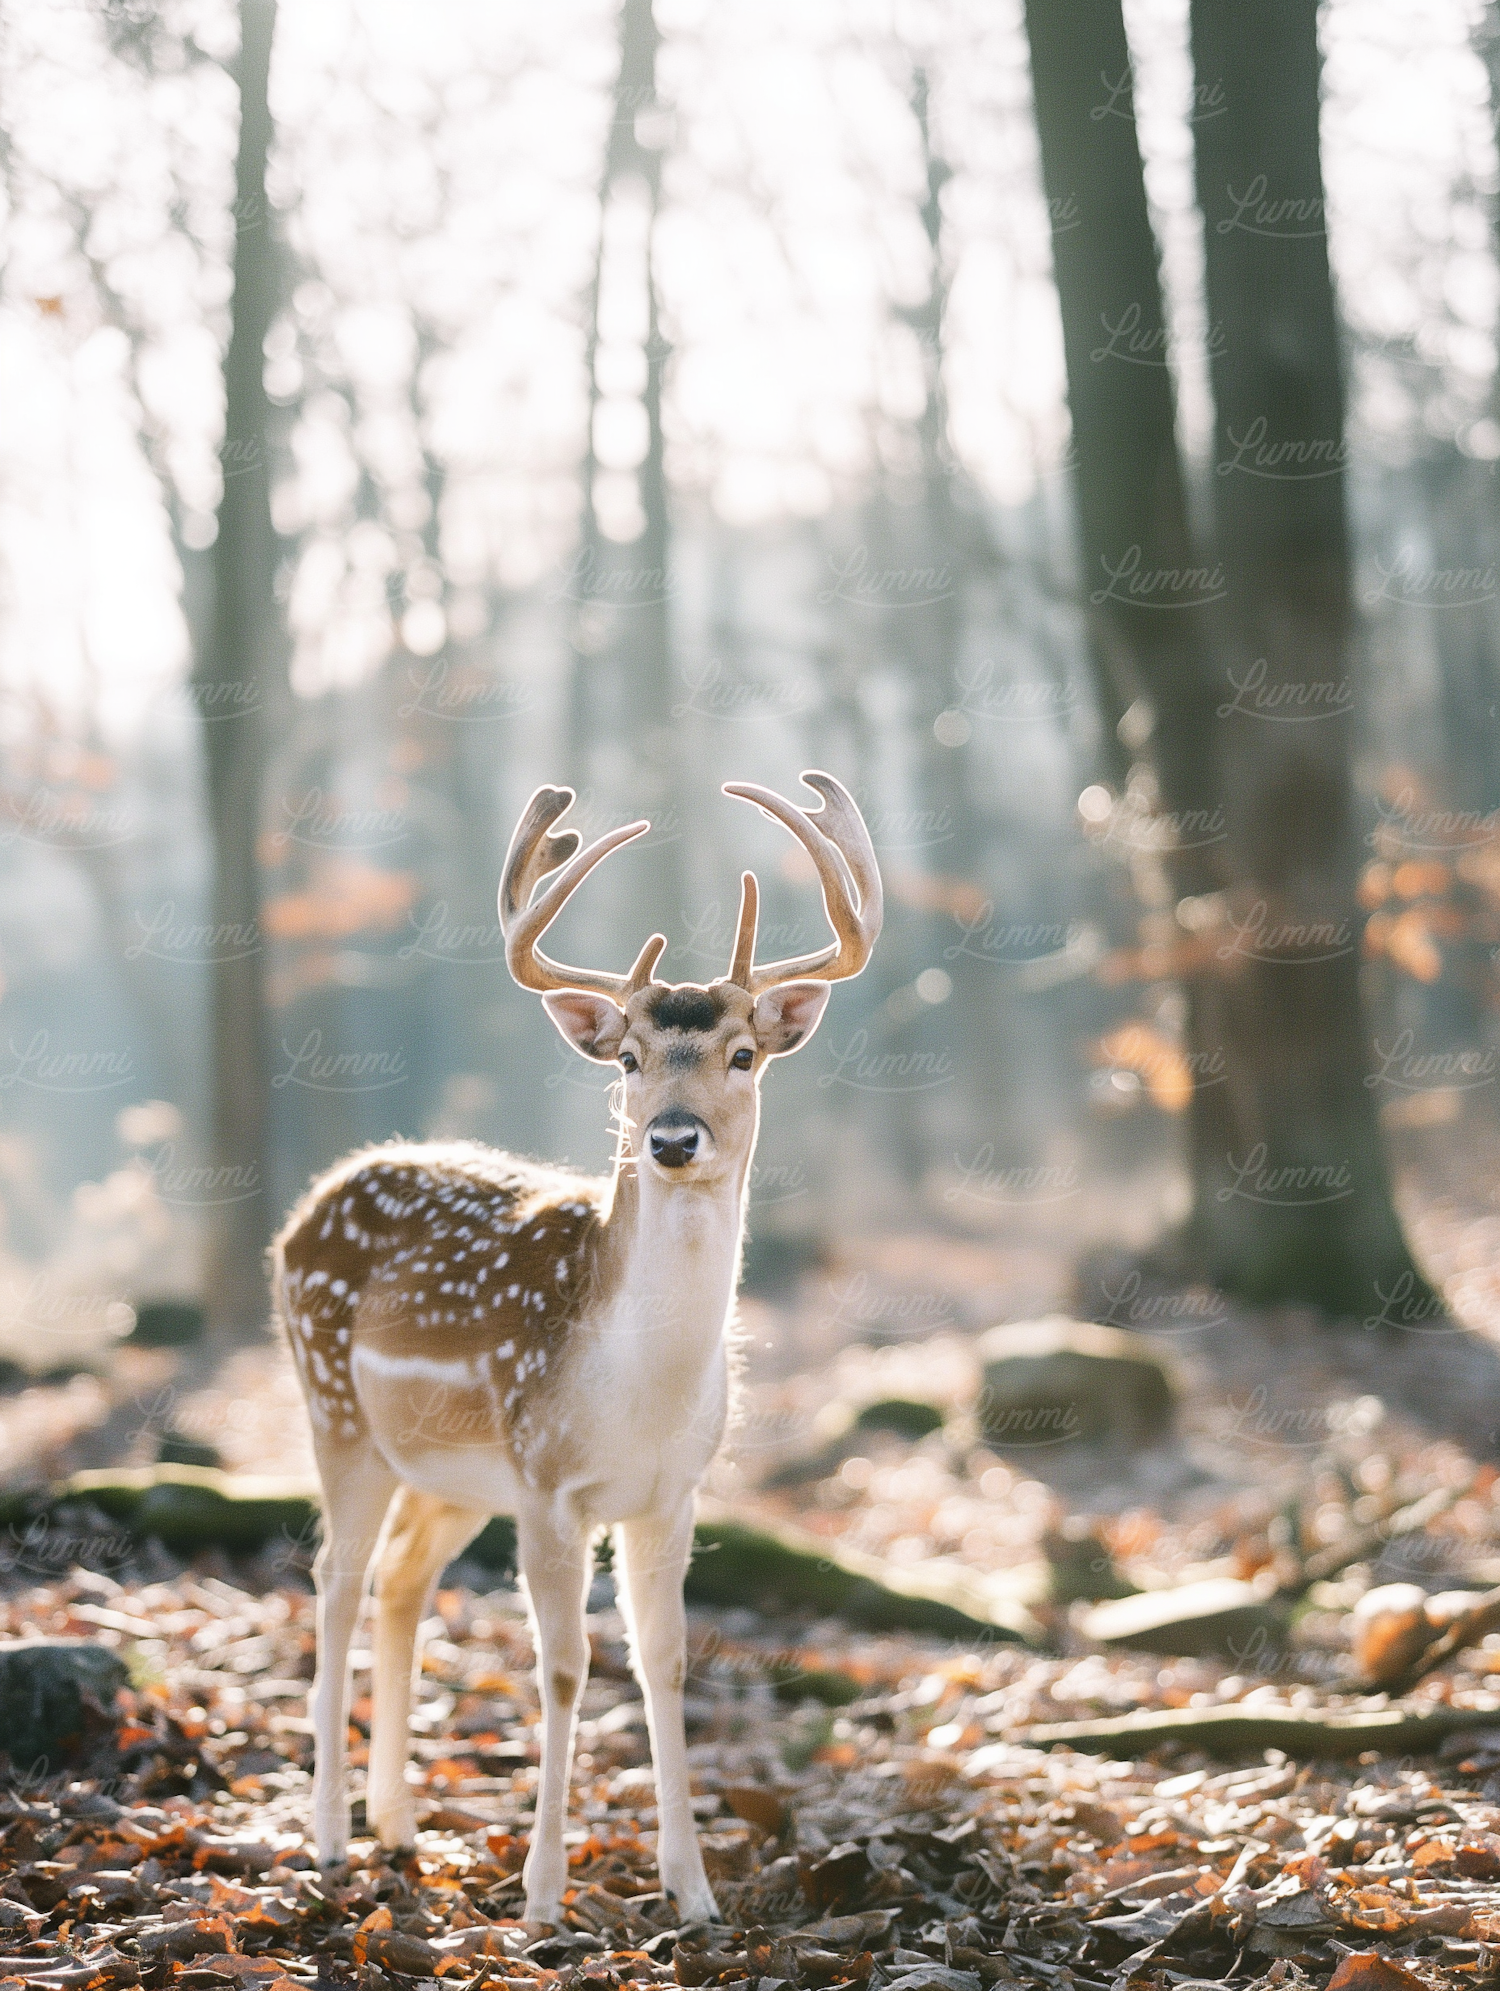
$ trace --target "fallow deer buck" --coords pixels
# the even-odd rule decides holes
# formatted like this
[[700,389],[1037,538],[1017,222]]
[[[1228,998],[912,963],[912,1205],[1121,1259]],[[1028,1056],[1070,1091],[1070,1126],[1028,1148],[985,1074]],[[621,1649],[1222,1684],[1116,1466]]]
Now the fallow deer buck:
[[567,1871],[563,1838],[575,1715],[588,1663],[584,1613],[596,1531],[611,1526],[635,1669],[643,1690],[657,1784],[660,1881],[688,1920],[717,1913],[694,1832],[683,1718],[685,1635],[682,1581],[692,1542],[694,1493],[722,1438],[728,1403],[727,1331],[737,1280],[762,1076],[768,1061],[804,1044],[820,1022],[833,982],[861,972],[882,924],[882,887],[868,831],[849,793],[827,773],[802,776],[823,802],[808,812],[755,784],[726,787],[787,826],[814,861],[836,941],[803,957],[755,966],[758,885],[746,872],[730,972],[707,986],[655,980],[665,938],[653,934],[626,975],[564,967],[537,944],[589,871],[649,824],[617,828],[580,852],[577,831],[555,828],[575,799],[570,789],[538,788],[518,823],[498,896],[509,968],[579,1053],[620,1067],[617,1158],[609,1178],[587,1178],[476,1145],[391,1143],[356,1153],[318,1179],[287,1221],[274,1246],[274,1291],[307,1399],[324,1498],[314,1715],[316,1845],[325,1864],[345,1857],[349,1826],[345,1781],[350,1643],[372,1558],[377,1562],[368,1820],[386,1846],[412,1842],[416,1815],[405,1773],[416,1635],[438,1574],[496,1512],[513,1515],[533,1623],[543,1717],[542,1764],[524,1883],[528,1918],[555,1922]]

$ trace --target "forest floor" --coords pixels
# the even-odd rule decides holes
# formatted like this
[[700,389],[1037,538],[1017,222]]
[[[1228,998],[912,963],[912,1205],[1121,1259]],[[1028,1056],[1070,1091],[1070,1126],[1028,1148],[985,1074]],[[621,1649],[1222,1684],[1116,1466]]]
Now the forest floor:
[[[1152,1333],[1179,1377],[1180,1420],[1170,1441],[1112,1455],[1066,1443],[994,1451],[973,1424],[975,1330],[1079,1300],[1066,1257],[1029,1243],[934,1232],[874,1239],[745,1302],[741,1411],[707,1496],[751,1521],[786,1522],[900,1565],[949,1561],[1009,1583],[1044,1627],[1042,1646],[969,1645],[744,1611],[692,1612],[688,1711],[697,1811],[724,1924],[684,1930],[655,1886],[652,1790],[641,1710],[607,1576],[590,1599],[593,1653],[573,1790],[572,1889],[562,1929],[524,1925],[518,1879],[535,1787],[538,1715],[522,1599],[469,1562],[450,1571],[429,1628],[414,1744],[422,1826],[415,1854],[391,1858],[357,1835],[348,1870],[320,1875],[306,1842],[313,1623],[305,1551],[181,1561],[156,1544],[75,1545],[28,1533],[5,1551],[0,1615],[6,1635],[83,1635],[119,1649],[133,1682],[116,1708],[98,1710],[67,1777],[15,1772],[0,1799],[0,1982],[76,1987],[356,1982],[387,1991],[417,1983],[652,1983],[980,1991],[997,1982],[1160,1990],[1207,1981],[1403,1991],[1500,1977],[1500,1635],[1419,1682],[1402,1705],[1454,1712],[1437,1753],[1327,1762],[1254,1747],[1234,1766],[1183,1743],[1101,1756],[1035,1746],[1036,1726],[1154,1710],[1378,1711],[1350,1658],[1350,1607],[1367,1585],[1414,1578],[1427,1591],[1500,1584],[1500,1215],[1437,1152],[1406,1208],[1421,1250],[1466,1326],[1438,1317],[1328,1325],[1294,1309],[1247,1313],[1211,1293],[1165,1295],[1131,1283],[1129,1261],[1094,1260],[1087,1311]],[[165,1430],[214,1445],[230,1468],[305,1476],[310,1466],[294,1381],[276,1349],[242,1349],[223,1364],[126,1346],[108,1373],[0,1397],[0,1434],[15,1480],[156,1455]],[[1444,1497],[1430,1524],[1313,1589],[1286,1650],[1254,1640],[1218,1658],[1165,1658],[1093,1645],[1056,1579],[1066,1541],[1082,1539],[1139,1588],[1266,1571],[1333,1546],[1427,1493]],[[849,1428],[858,1406],[888,1396],[936,1402],[946,1421],[917,1442]],[[366,1655],[356,1654],[355,1796],[368,1722]]]

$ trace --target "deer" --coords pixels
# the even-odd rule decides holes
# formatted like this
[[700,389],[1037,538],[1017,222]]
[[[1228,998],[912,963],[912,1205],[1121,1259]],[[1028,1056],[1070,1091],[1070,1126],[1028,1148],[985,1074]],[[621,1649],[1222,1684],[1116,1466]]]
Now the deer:
[[692,1550],[696,1491],[722,1441],[731,1398],[732,1325],[764,1071],[812,1038],[837,982],[864,970],[882,925],[882,884],[869,832],[851,795],[833,776],[812,769],[800,777],[821,803],[805,809],[754,783],[724,785],[790,831],[813,861],[834,940],[800,957],[756,965],[759,886],[745,871],[729,973],[707,985],[657,980],[666,937],[653,933],[626,974],[569,967],[540,952],[539,940],[597,864],[651,827],[634,821],[588,844],[561,822],[575,799],[570,788],[539,786],[519,819],[504,864],[498,903],[508,969],[579,1055],[616,1068],[614,1168],[597,1179],[470,1142],[390,1142],[356,1151],[313,1182],[272,1243],[273,1296],[306,1401],[321,1488],[323,1539],[316,1561],[317,1655],[310,1705],[314,1733],[313,1834],[321,1865],[348,1858],[347,1749],[351,1642],[373,1566],[373,1716],[366,1799],[367,1824],[386,1848],[412,1846],[418,1820],[407,1772],[411,1694],[422,1626],[440,1573],[496,1514],[513,1516],[537,1670],[543,1740],[532,1833],[522,1873],[527,1921],[556,1925],[567,1875],[564,1835],[576,1719],[589,1661],[585,1614],[596,1538],[609,1529],[633,1669],[642,1691],[656,1787],[660,1884],[685,1922],[718,1919],[693,1820],[684,1713],[687,1626],[682,1584]]

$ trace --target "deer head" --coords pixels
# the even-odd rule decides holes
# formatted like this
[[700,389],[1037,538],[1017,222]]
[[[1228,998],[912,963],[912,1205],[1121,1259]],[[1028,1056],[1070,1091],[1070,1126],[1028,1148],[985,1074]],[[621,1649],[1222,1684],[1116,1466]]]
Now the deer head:
[[582,881],[608,854],[650,829],[644,820],[610,832],[583,850],[576,830],[556,828],[575,798],[570,789],[542,787],[534,793],[514,833],[500,886],[499,908],[510,970],[519,985],[539,991],[547,1012],[566,1040],[584,1057],[618,1065],[624,1073],[623,1149],[640,1170],[669,1186],[709,1185],[744,1171],[756,1135],[759,1081],[769,1061],[806,1044],[822,1018],[833,981],[858,975],[867,963],[883,919],[881,882],[869,834],[853,799],[833,776],[809,770],[801,780],[823,799],[819,808],[805,811],[758,784],[727,783],[723,792],[753,803],[792,832],[815,864],[835,941],[807,955],[757,967],[754,960],[759,896],[755,876],[745,872],[731,965],[726,976],[707,984],[666,984],[653,975],[667,941],[659,932],[649,937],[627,975],[572,968],[542,955],[537,943]]

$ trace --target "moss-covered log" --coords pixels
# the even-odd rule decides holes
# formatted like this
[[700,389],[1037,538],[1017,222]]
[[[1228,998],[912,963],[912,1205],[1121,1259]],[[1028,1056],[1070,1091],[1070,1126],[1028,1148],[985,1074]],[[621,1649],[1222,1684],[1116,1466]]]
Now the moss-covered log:
[[908,1629],[957,1638],[1039,1642],[1040,1628],[1021,1604],[995,1586],[948,1566],[929,1564],[906,1570],[794,1529],[755,1527],[726,1518],[700,1520],[684,1592],[689,1602],[720,1606],[747,1605],[762,1609],[811,1610],[879,1630]]
[[[689,1602],[719,1606],[742,1605],[836,1616],[873,1629],[905,1629],[962,1639],[1037,1641],[1041,1630],[1022,1603],[1000,1585],[945,1564],[898,1568],[795,1529],[756,1527],[721,1516],[700,1521],[685,1587]],[[298,1482],[246,1477],[203,1467],[160,1465],[141,1469],[83,1472],[50,1488],[0,1497],[0,1527],[28,1528],[62,1515],[71,1503],[86,1503],[139,1540],[156,1539],[180,1555],[215,1547],[251,1554],[279,1540],[310,1549],[316,1545],[320,1515],[316,1491]],[[497,1516],[466,1551],[498,1575],[515,1569],[515,1528],[510,1518]]]
[[49,1488],[5,1496],[0,1503],[0,1526],[28,1526],[46,1520],[71,1503],[86,1503],[139,1539],[158,1539],[176,1553],[191,1554],[210,1546],[241,1553],[256,1552],[277,1539],[296,1544],[316,1544],[319,1509],[316,1494],[302,1482],[228,1474],[212,1468],[160,1464],[150,1468],[83,1471]]
[[1068,1747],[1080,1752],[1131,1757],[1156,1748],[1175,1744],[1226,1758],[1276,1749],[1298,1759],[1348,1758],[1372,1749],[1386,1755],[1431,1752],[1451,1734],[1494,1726],[1495,1716],[1485,1711],[1444,1706],[1418,1711],[1396,1708],[1354,1712],[1286,1708],[1229,1706],[1216,1708],[1188,1708],[1018,1729],[1009,1738],[1010,1742],[1041,1748]]

